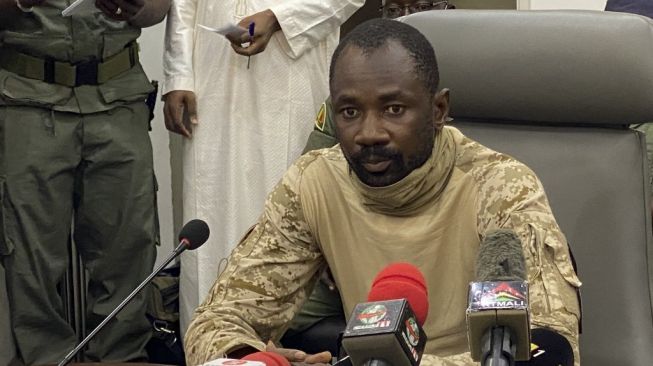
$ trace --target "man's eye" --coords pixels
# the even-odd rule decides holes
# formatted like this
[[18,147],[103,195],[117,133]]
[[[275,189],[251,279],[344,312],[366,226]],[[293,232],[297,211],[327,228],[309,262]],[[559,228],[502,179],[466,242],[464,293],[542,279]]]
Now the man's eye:
[[391,17],[396,17],[400,15],[401,15],[401,8],[392,6],[390,6],[385,9],[387,15]]
[[357,109],[353,108],[344,108],[341,112],[344,117],[347,118],[353,118],[357,117],[359,113]]
[[404,106],[398,105],[389,105],[391,106],[387,106],[385,112],[394,115],[398,115],[403,113],[405,109]]

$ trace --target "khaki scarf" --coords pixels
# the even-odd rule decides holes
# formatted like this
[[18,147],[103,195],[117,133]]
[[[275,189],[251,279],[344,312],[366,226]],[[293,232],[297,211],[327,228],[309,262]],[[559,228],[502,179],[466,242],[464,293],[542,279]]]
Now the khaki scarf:
[[373,211],[393,216],[404,216],[414,214],[427,203],[433,203],[446,186],[454,167],[456,148],[451,129],[444,128],[437,134],[432,154],[426,162],[403,179],[389,186],[381,187],[372,187],[361,182],[354,172],[350,169],[348,174],[362,199],[363,204]]

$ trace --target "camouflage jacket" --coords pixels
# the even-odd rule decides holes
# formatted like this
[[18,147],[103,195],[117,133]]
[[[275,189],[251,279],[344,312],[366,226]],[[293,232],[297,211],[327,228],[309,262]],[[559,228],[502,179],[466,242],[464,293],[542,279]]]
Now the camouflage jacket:
[[432,156],[426,163],[401,181],[387,187],[373,188],[365,186],[349,170],[339,146],[307,153],[292,166],[267,199],[264,211],[258,222],[233,251],[226,269],[219,277],[204,303],[198,308],[186,335],[185,343],[188,365],[198,365],[245,345],[263,350],[266,340],[278,340],[309,294],[321,270],[328,265],[339,288],[346,314],[350,313],[356,303],[364,301],[374,275],[389,263],[400,261],[413,263],[424,273],[429,293],[429,315],[424,325],[428,338],[422,365],[473,365],[468,350],[465,321],[467,285],[473,278],[478,245],[488,231],[497,228],[511,228],[521,237],[527,266],[530,289],[531,326],[549,328],[565,336],[572,343],[578,365],[578,325],[580,310],[576,291],[580,284],[571,264],[567,243],[553,216],[541,183],[529,168],[510,157],[493,151],[466,137],[455,128],[446,127],[438,134]]

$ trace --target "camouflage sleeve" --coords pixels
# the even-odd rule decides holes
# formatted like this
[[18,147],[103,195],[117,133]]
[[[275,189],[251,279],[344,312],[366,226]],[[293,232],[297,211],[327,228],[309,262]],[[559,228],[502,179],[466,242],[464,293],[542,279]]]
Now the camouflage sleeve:
[[580,313],[578,289],[581,284],[572,266],[567,242],[556,222],[551,210],[542,185],[534,173],[526,166],[504,155],[497,154],[490,167],[478,171],[476,177],[480,185],[477,207],[479,212],[478,227],[481,238],[489,229],[500,228],[513,229],[522,240],[528,275],[531,318],[531,328],[548,328],[566,337],[571,344],[574,351],[576,365],[580,365],[578,337],[578,328]]
[[268,340],[277,340],[306,298],[324,263],[321,253],[310,232],[304,217],[298,192],[301,170],[297,164],[292,166],[281,181],[267,198],[264,211],[258,222],[231,253],[226,269],[221,273],[205,301],[197,308],[185,337],[185,351],[188,365],[194,366],[222,356],[231,351],[246,345],[262,350]]
[[473,361],[469,352],[464,353],[455,355],[447,356],[437,356],[429,354],[424,354],[419,366],[478,366],[479,362]]
[[333,119],[333,112],[330,98],[329,96],[321,106],[315,119],[315,126],[308,139],[302,154],[304,154],[309,151],[331,147],[337,144],[337,140],[335,136],[335,127]]

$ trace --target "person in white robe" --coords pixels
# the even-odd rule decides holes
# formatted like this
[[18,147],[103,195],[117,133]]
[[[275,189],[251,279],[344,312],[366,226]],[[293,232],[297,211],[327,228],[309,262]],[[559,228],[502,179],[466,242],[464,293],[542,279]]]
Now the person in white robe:
[[[164,81],[162,87],[166,128],[185,136],[183,147],[183,222],[196,218],[207,220],[211,230],[209,241],[198,250],[184,253],[181,260],[180,301],[181,329],[185,330],[193,311],[207,294],[218,273],[220,260],[227,257],[247,228],[255,223],[266,196],[289,166],[300,154],[314,123],[315,116],[322,102],[328,94],[328,67],[332,53],[339,41],[339,28],[365,1],[360,0],[174,0],[167,21],[164,62]],[[242,47],[236,39],[233,44],[221,35],[206,30],[199,25],[215,28],[237,23],[248,31],[251,23],[254,31],[249,47]]]

